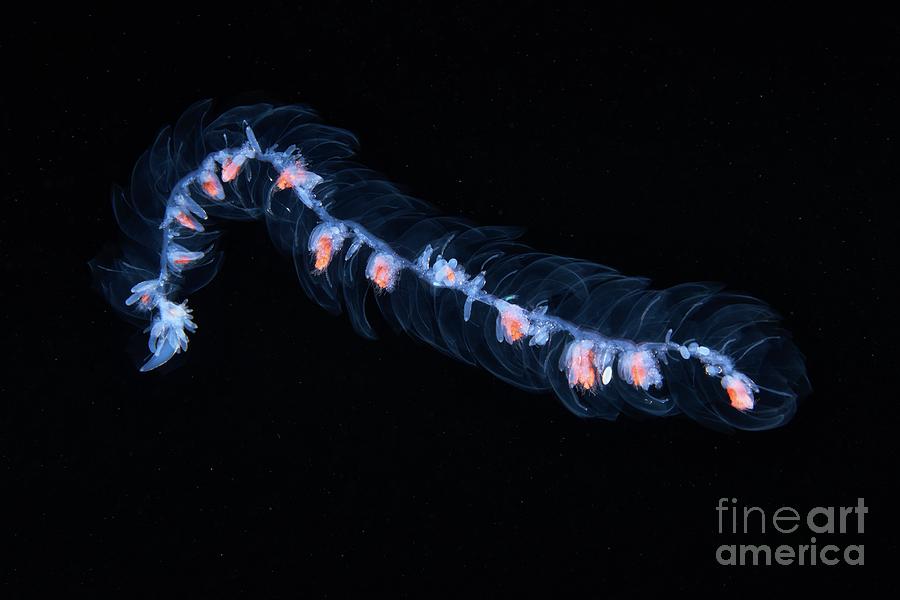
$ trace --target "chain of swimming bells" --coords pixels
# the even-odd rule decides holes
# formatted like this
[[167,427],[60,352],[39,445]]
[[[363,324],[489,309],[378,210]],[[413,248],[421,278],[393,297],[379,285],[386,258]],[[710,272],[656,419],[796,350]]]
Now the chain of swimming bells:
[[[199,167],[179,180],[170,193],[161,225],[162,245],[159,277],[136,284],[125,303],[152,312],[150,348],[158,357],[167,338],[175,346],[174,353],[187,349],[187,331],[197,330],[186,301],[178,304],[168,299],[172,279],[202,259],[207,252],[189,251],[176,242],[179,237],[205,231],[200,221],[207,218],[206,212],[191,196],[191,186],[196,185],[211,201],[225,201],[223,183],[234,181],[251,159],[270,164],[278,173],[270,193],[291,189],[301,203],[316,214],[321,223],[311,232],[308,245],[315,274],[323,274],[345,243],[351,243],[344,260],[348,260],[364,246],[373,250],[366,267],[366,275],[378,292],[391,293],[402,271],[410,271],[431,286],[455,290],[466,295],[464,318],[468,322],[474,302],[492,306],[497,312],[497,342],[543,345],[556,333],[567,333],[571,339],[560,359],[560,369],[566,372],[569,386],[583,392],[595,392],[612,382],[615,365],[619,377],[629,384],[645,390],[664,385],[658,361],[667,362],[669,352],[676,352],[683,360],[698,359],[708,376],[719,377],[733,407],[742,411],[753,410],[759,388],[750,378],[736,370],[730,357],[693,341],[685,344],[673,341],[669,330],[664,341],[636,343],[629,340],[610,338],[549,314],[545,303],[530,310],[514,303],[515,295],[501,298],[484,291],[485,271],[471,277],[454,257],[448,260],[439,254],[432,263],[433,249],[429,244],[414,262],[400,256],[386,243],[355,222],[333,218],[312,191],[324,179],[308,169],[301,155],[293,145],[281,152],[272,147],[264,152],[250,126],[245,126],[246,140],[240,147],[228,148],[209,154]],[[155,361],[151,358],[142,370],[151,370],[169,359]]]

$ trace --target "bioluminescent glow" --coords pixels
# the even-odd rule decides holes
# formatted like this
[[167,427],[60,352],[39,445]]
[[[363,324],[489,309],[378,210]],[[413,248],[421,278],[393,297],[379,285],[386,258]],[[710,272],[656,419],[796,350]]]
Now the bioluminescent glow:
[[662,290],[648,289],[648,281],[587,261],[540,253],[520,243],[515,228],[478,226],[459,218],[439,215],[429,204],[404,194],[378,174],[350,161],[357,144],[350,132],[321,124],[308,107],[260,104],[235,108],[206,124],[209,101],[193,105],[172,129],[165,129],[135,166],[129,193],[117,189],[112,200],[116,217],[127,238],[122,257],[111,264],[94,263],[95,273],[113,307],[149,322],[149,356],[140,370],[153,370],[188,348],[188,334],[198,329],[185,296],[209,282],[218,269],[220,253],[213,251],[217,234],[206,227],[207,221],[264,220],[277,247],[293,257],[301,284],[308,296],[333,314],[345,311],[360,335],[375,338],[364,308],[369,291],[387,322],[454,358],[481,367],[516,386],[533,391],[553,390],[569,410],[582,417],[615,418],[620,412],[662,416],[682,413],[707,425],[764,430],[784,423],[794,414],[798,398],[808,390],[802,356],[778,324],[776,314],[759,299],[723,292],[720,285],[693,282]]

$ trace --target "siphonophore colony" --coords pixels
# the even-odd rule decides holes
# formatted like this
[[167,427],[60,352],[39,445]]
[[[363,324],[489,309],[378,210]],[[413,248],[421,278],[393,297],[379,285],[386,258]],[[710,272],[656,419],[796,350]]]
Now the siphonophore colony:
[[126,238],[119,258],[91,262],[95,277],[112,306],[149,324],[148,357],[140,370],[153,370],[188,348],[188,335],[198,330],[185,296],[210,282],[221,260],[210,225],[229,220],[263,220],[276,246],[293,257],[300,283],[308,296],[331,313],[346,312],[355,330],[367,338],[375,338],[365,310],[369,294],[388,323],[456,359],[481,367],[517,387],[535,391],[552,390],[569,410],[579,416],[613,419],[619,414],[662,416],[682,414],[711,427],[760,430],[786,423],[809,388],[802,357],[767,305],[751,297],[725,292],[720,285],[694,282],[654,291],[645,278],[631,277],[589,261],[541,253],[518,241],[516,228],[476,225],[459,218],[440,215],[427,203],[404,194],[378,174],[351,161],[358,142],[350,132],[323,124],[308,107],[259,104],[234,108],[211,120],[209,100],[191,106],[173,128],[165,128],[135,165],[129,192],[115,188],[112,208]]

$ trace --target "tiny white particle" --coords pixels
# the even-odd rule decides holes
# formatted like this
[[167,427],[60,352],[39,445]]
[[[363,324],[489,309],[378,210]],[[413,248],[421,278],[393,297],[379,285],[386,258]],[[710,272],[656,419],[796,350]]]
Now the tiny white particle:
[[612,370],[611,366],[607,366],[604,370],[602,374],[602,378],[601,378],[603,385],[607,385],[611,381],[612,375]]

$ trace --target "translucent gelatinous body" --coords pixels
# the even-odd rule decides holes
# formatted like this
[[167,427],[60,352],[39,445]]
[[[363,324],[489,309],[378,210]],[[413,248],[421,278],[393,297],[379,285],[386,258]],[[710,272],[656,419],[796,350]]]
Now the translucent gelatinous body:
[[712,284],[686,284],[663,290],[649,289],[648,282],[591,262],[539,253],[521,244],[514,229],[480,226],[440,214],[425,203],[402,193],[383,178],[348,161],[357,143],[349,132],[320,124],[310,110],[298,106],[276,107],[264,104],[234,108],[213,120],[203,120],[210,104],[201,102],[190,109],[174,128],[163,133],[135,167],[131,195],[114,194],[115,215],[131,243],[123,259],[94,270],[113,307],[150,322],[149,357],[141,370],[155,369],[186,349],[196,323],[182,296],[208,283],[219,265],[208,221],[264,219],[276,246],[293,257],[301,285],[311,299],[332,312],[346,311],[356,331],[374,338],[365,310],[367,289],[376,289],[375,302],[385,319],[445,354],[482,367],[515,386],[534,391],[553,390],[567,408],[578,416],[612,418],[624,411],[662,416],[683,413],[709,426],[764,430],[787,422],[808,386],[802,357],[766,305],[745,295],[733,295]]

